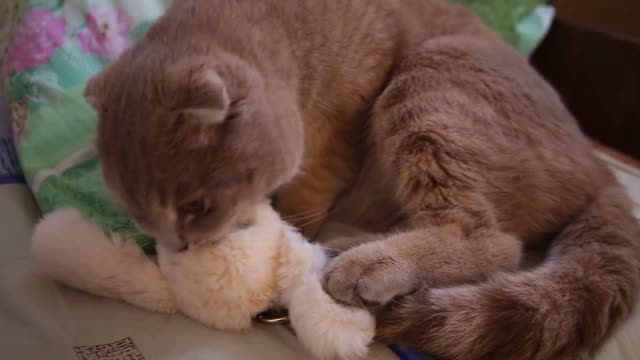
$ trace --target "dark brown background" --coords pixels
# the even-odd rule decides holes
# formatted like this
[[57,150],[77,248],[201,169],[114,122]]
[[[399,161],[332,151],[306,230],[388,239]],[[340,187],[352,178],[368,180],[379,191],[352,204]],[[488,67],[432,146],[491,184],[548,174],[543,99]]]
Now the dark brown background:
[[607,146],[640,159],[640,0],[556,0],[549,2],[556,7],[557,17],[548,36],[532,58],[533,64],[558,90],[588,135]]

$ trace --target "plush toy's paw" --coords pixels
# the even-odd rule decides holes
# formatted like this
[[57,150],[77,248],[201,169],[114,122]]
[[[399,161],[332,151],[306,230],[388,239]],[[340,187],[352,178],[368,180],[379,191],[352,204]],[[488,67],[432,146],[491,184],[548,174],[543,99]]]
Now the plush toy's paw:
[[344,360],[365,358],[368,353],[370,345],[373,339],[375,331],[375,321],[372,315],[362,309],[343,307],[341,311],[334,312],[334,316],[327,316],[319,322],[309,325],[313,333],[306,337],[298,332],[298,336],[305,347],[318,359],[339,359]]
[[333,260],[327,268],[323,281],[324,289],[336,300],[346,304],[364,306],[373,306],[384,305],[396,297],[410,293],[419,287],[419,283],[410,263],[399,257],[395,256],[386,249],[384,242],[376,242],[359,246],[344,253]]
[[303,286],[294,291],[289,308],[289,316],[292,326],[301,342],[317,359],[357,359],[364,358],[367,354],[375,333],[375,318],[366,310],[336,303],[323,291],[317,278],[315,279],[307,279]]

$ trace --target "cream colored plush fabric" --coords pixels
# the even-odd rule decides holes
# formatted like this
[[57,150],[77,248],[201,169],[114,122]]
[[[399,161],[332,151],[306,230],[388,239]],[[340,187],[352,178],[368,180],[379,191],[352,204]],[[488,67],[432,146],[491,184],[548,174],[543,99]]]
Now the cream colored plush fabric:
[[[309,355],[300,346],[290,330],[284,326],[257,325],[255,329],[245,334],[221,332],[200,325],[182,316],[162,316],[139,310],[123,303],[100,298],[75,291],[58,285],[41,275],[33,265],[29,253],[29,243],[31,231],[38,216],[38,212],[28,189],[21,185],[0,185],[0,241],[4,249],[0,253],[0,350],[2,359],[31,360],[85,359],[90,360],[140,359],[159,360],[288,359],[308,359]],[[392,352],[382,345],[376,344],[370,353],[369,358],[379,360],[396,359]],[[126,352],[130,357],[122,356]]]

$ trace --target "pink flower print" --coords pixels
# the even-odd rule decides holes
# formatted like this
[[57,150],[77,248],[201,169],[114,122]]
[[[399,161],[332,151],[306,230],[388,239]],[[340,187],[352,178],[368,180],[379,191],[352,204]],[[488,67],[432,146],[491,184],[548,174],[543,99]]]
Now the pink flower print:
[[16,29],[13,33],[12,44],[7,56],[7,68],[9,72],[14,71],[21,71],[45,64],[50,58],[55,49],[62,45],[64,41],[64,36],[66,24],[65,20],[56,16],[49,10],[41,8],[34,8],[25,15]]
[[129,45],[129,41],[126,36],[130,30],[131,24],[128,18],[120,12],[110,7],[103,4],[97,4],[92,6],[85,15],[85,20],[87,24],[87,28],[79,31],[77,35],[83,51],[87,52],[91,52],[104,59],[114,59],[120,55]]

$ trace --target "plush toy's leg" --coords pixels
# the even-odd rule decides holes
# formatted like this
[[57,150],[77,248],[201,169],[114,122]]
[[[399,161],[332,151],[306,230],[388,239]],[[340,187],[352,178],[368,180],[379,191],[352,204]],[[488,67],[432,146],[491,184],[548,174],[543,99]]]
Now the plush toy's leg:
[[289,309],[289,316],[291,324],[302,344],[315,356],[321,359],[353,359],[365,357],[375,332],[375,321],[372,315],[365,310],[336,303],[322,288],[321,281],[322,268],[326,262],[326,256],[323,249],[319,246],[310,244],[303,238],[291,233],[289,247],[285,255],[287,260],[281,270],[283,293],[282,301]]
[[144,254],[134,241],[125,241],[117,235],[108,236],[97,226],[87,221],[77,209],[67,208],[55,211],[47,216],[36,226],[32,241],[32,253],[36,261],[43,271],[56,280],[71,287],[97,295],[126,301],[132,304],[150,311],[165,313],[174,313],[176,309],[175,301],[167,282],[156,264]]

